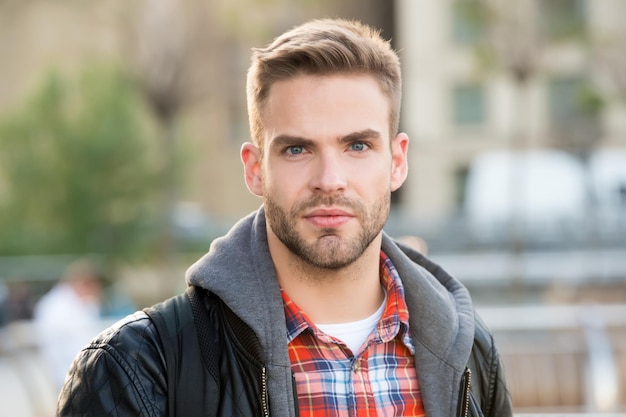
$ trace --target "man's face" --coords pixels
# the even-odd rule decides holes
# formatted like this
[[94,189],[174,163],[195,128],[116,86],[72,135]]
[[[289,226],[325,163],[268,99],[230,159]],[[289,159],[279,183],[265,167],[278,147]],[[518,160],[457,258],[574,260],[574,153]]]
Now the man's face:
[[398,188],[406,177],[406,153],[408,139],[404,133],[390,140],[389,133],[389,101],[373,77],[364,75],[343,75],[321,76],[302,75],[292,79],[278,82],[271,87],[263,116],[265,130],[264,149],[262,153],[252,145],[242,149],[248,187],[254,193],[263,197],[269,233],[274,235],[288,250],[309,264],[319,268],[338,269],[353,263],[380,234],[389,213],[390,192]]

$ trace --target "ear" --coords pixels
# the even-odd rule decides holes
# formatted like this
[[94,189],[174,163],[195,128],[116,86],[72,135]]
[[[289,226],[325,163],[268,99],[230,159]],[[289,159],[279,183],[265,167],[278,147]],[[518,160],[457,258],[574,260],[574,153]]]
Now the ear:
[[242,146],[240,153],[241,160],[244,167],[244,174],[246,185],[250,192],[258,196],[263,196],[263,190],[261,172],[261,153],[259,148],[255,145],[249,142],[245,142]]
[[408,136],[404,133],[400,133],[393,139],[391,148],[392,152],[391,188],[391,191],[395,191],[403,184],[407,177],[408,173],[408,165],[407,156],[409,140]]

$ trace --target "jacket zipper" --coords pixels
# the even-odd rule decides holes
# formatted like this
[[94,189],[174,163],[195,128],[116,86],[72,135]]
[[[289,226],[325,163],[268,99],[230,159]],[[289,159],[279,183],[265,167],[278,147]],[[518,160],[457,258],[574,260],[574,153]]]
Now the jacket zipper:
[[261,392],[262,398],[263,415],[264,417],[268,417],[270,416],[268,404],[268,400],[267,379],[267,373],[266,368],[264,365],[262,368],[262,377],[261,375],[262,381],[262,394]]
[[459,411],[460,409],[459,417],[468,417],[469,415],[470,396],[471,380],[472,374],[470,369],[466,368],[463,375],[462,382],[462,390]]

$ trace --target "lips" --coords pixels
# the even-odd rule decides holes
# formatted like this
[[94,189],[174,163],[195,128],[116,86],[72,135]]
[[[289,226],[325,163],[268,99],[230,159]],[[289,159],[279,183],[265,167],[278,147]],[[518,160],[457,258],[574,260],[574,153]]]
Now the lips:
[[348,212],[340,209],[318,209],[304,216],[306,220],[316,227],[325,228],[337,228],[350,221],[354,216]]

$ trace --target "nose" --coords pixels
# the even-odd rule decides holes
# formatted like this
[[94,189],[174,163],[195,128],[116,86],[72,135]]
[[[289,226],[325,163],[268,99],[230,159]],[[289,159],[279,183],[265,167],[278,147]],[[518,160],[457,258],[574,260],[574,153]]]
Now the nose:
[[347,183],[347,168],[344,161],[342,161],[341,156],[333,152],[324,152],[317,155],[314,165],[312,176],[311,175],[310,185],[313,190],[324,193],[333,193],[345,190]]

